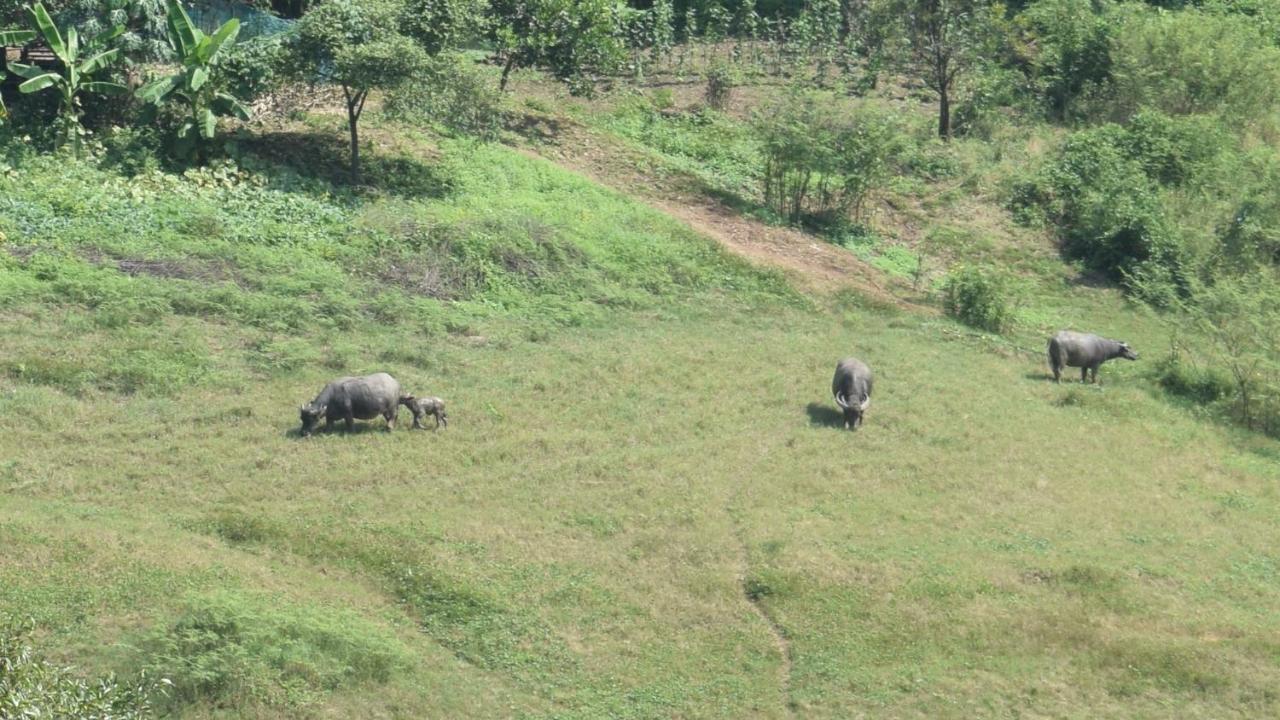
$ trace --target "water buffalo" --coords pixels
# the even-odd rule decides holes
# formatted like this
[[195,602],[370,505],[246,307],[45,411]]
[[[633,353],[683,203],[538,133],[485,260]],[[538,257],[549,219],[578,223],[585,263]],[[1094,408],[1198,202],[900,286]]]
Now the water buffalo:
[[863,422],[863,415],[869,406],[873,383],[871,370],[862,362],[854,358],[846,358],[838,361],[832,384],[832,392],[836,403],[843,412],[845,429],[854,429]]
[[1063,366],[1081,368],[1081,383],[1086,382],[1091,370],[1093,383],[1097,383],[1097,370],[1103,362],[1119,357],[1131,360],[1137,360],[1139,356],[1125,342],[1106,339],[1096,335],[1069,331],[1061,331],[1048,340],[1048,358],[1055,382],[1059,382]]
[[341,419],[345,421],[347,431],[352,431],[355,419],[368,420],[380,415],[386,419],[388,431],[394,429],[401,395],[399,383],[386,372],[362,377],[342,377],[331,382],[310,402],[300,408],[302,426],[301,433],[304,438],[311,434],[322,417],[326,419],[326,428],[331,427],[335,420]]
[[409,408],[413,415],[413,428],[418,429],[424,428],[421,422],[422,418],[429,415],[435,417],[435,429],[439,429],[442,425],[447,428],[448,424],[448,418],[443,400],[437,397],[431,397],[417,398],[411,395],[402,395],[399,403]]

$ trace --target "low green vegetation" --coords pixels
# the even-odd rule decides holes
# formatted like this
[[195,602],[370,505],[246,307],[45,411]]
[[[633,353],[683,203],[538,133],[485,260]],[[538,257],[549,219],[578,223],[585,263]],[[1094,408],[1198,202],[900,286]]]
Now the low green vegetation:
[[[39,10],[0,0],[0,40],[20,46],[39,36],[62,61],[8,62],[0,140],[0,686],[0,716],[656,718],[1104,716],[1270,717],[1279,711],[1276,526],[1280,367],[1275,115],[1280,33],[1270,0],[1159,8],[1131,2],[1048,0],[1006,6],[965,0],[670,4],[402,0],[257,3],[230,19],[221,3],[49,1]],[[379,371],[449,403],[447,430],[385,432],[380,421],[300,439],[297,408],[334,377]],[[1129,341],[1143,360],[1104,365],[1099,386],[1050,382],[1044,339],[1064,327]],[[835,360],[854,353],[874,369],[877,388],[863,428],[847,433],[828,391]],[[268,8],[289,16],[254,38],[239,30]]]

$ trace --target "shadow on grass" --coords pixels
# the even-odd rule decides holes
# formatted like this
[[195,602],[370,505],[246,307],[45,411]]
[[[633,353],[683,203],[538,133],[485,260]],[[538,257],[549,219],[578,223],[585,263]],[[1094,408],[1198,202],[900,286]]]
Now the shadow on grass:
[[[1024,378],[1028,380],[1053,382],[1053,375],[1046,371],[1029,371],[1024,374]],[[1062,377],[1062,383],[1065,384],[1071,380],[1065,373]]]
[[807,405],[806,410],[810,420],[810,425],[814,427],[826,427],[830,428],[843,429],[844,425],[844,419],[843,415],[839,410],[824,404],[814,402]]
[[[1101,380],[1096,384],[1091,381],[1086,382],[1081,380],[1079,373],[1074,368],[1070,373],[1065,368],[1061,376],[1061,380],[1060,384],[1064,386],[1070,385],[1077,386],[1075,385],[1099,386],[1103,384]],[[1052,373],[1047,371],[1030,371],[1024,374],[1024,379],[1053,383],[1054,381]]]
[[[244,148],[264,161],[289,169],[299,176],[322,180],[341,186],[352,186],[349,146],[344,138],[329,134],[291,131],[280,131],[261,134],[240,142]],[[362,156],[362,186],[405,198],[439,198],[447,196],[453,189],[453,179],[438,166],[407,156],[386,156],[366,151]]]
[[[388,431],[385,424],[379,420],[366,422],[357,421],[351,431],[347,431],[343,422],[339,421],[331,426],[321,425],[314,430],[311,436],[302,437],[300,425],[292,426],[283,433],[283,437],[292,439],[307,440],[311,437],[334,436],[344,436],[348,435],[355,436],[370,433],[387,433]],[[409,422],[402,425],[398,423],[396,427],[392,432],[411,429]]]
[[506,129],[528,141],[544,144],[556,144],[564,130],[566,124],[559,119],[551,116],[534,113],[515,113],[508,117],[506,123]]

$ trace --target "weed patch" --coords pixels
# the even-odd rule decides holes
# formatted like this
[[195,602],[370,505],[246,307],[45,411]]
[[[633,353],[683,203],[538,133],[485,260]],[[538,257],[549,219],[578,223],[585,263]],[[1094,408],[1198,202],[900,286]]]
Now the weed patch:
[[327,692],[361,683],[386,683],[407,661],[406,649],[379,629],[350,613],[309,607],[286,607],[237,592],[190,597],[180,615],[168,626],[143,638],[138,644],[150,672],[166,676],[173,682],[170,703],[176,707],[201,701],[247,708],[255,705],[278,708],[303,707],[317,702]]

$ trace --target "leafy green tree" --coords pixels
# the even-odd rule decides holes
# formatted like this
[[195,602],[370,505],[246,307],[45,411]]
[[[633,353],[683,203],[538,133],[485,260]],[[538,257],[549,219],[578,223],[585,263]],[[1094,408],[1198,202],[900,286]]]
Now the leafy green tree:
[[876,87],[890,54],[889,50],[895,33],[900,27],[896,21],[896,0],[842,0],[842,14],[843,49],[848,55],[843,64],[847,73],[862,70],[855,88],[864,91]]
[[430,57],[421,44],[403,32],[402,22],[405,16],[405,5],[391,0],[325,0],[299,20],[294,45],[299,70],[308,77],[338,84],[343,89],[350,139],[350,171],[353,182],[361,182],[359,123],[370,92],[376,89],[392,89],[426,72]]
[[840,0],[810,0],[805,6],[800,16],[792,26],[793,40],[801,46],[805,56],[816,64],[814,81],[819,86],[824,85],[830,65],[835,61],[840,45],[842,16]]
[[493,0],[490,5],[490,31],[503,67],[499,88],[505,90],[512,70],[522,67],[544,67],[559,79],[569,82],[571,91],[588,94],[594,88],[589,76],[593,73],[610,71],[618,66],[625,55],[625,48],[615,32],[614,4],[609,0]]
[[1267,407],[1260,401],[1275,397],[1280,373],[1277,351],[1280,346],[1280,284],[1272,271],[1260,271],[1245,274],[1219,277],[1211,284],[1198,284],[1179,306],[1183,317],[1210,342],[1209,349],[1217,365],[1226,369],[1232,380],[1235,408],[1239,419],[1247,428],[1256,428],[1260,420],[1271,430],[1274,405]]
[[675,13],[672,0],[655,0],[651,10],[652,20],[652,44],[650,50],[651,60],[655,65],[670,55],[675,43]]
[[654,29],[652,12],[636,9],[620,3],[614,7],[614,26],[620,41],[625,44],[629,53],[629,63],[632,76],[636,82],[642,82],[644,76],[645,50],[653,46],[653,33]]
[[419,42],[427,53],[433,55],[458,47],[480,35],[484,29],[486,4],[484,0],[404,0],[400,21],[401,31]]
[[216,76],[221,53],[233,45],[239,30],[239,20],[230,19],[211,35],[206,35],[194,25],[178,0],[168,0],[169,43],[182,66],[178,73],[149,82],[137,90],[138,98],[154,107],[167,102],[180,103],[184,108],[185,118],[177,128],[175,149],[179,155],[199,161],[201,143],[215,139],[218,117],[234,116],[247,121],[249,113],[237,98],[219,89]]
[[1081,98],[1097,92],[1109,83],[1111,75],[1111,44],[1115,26],[1106,15],[1107,5],[1095,4],[1094,0],[1040,0],[1027,8],[1017,19],[1024,30],[1026,47],[1033,48],[1027,69],[1031,79],[1037,83],[1051,117],[1059,120],[1072,119],[1078,114],[1077,105]]
[[128,91],[124,85],[109,81],[93,80],[94,76],[117,61],[119,57],[119,49],[101,50],[104,45],[124,32],[124,27],[118,25],[91,39],[81,47],[79,34],[75,28],[59,29],[42,4],[38,2],[27,10],[31,22],[62,65],[55,71],[18,63],[11,64],[12,71],[26,79],[18,88],[24,95],[52,88],[60,97],[60,141],[64,146],[70,143],[74,152],[79,155],[86,132],[80,121],[83,110],[82,94],[120,95]]
[[912,66],[916,73],[939,97],[938,133],[941,138],[950,139],[952,135],[951,112],[957,78],[976,64],[990,44],[992,9],[977,0],[898,0],[900,13],[905,23],[905,36]]

